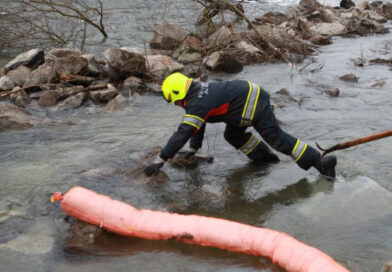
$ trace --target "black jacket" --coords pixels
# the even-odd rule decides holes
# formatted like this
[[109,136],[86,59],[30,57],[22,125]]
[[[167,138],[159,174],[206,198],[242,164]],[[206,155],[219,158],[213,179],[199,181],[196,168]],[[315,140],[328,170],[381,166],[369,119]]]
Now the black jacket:
[[[191,137],[190,147],[197,150],[201,147],[205,129],[205,122],[215,123],[216,122],[224,122],[232,126],[240,126],[245,105],[248,97],[250,86],[247,81],[239,80],[225,81],[205,83],[203,82],[193,82],[190,87],[184,101],[185,114],[182,122],[179,126],[177,131],[173,134],[166,145],[162,150],[160,155],[162,159],[166,160],[173,157],[186,143]],[[258,115],[262,111],[264,103],[259,103],[269,98],[269,94],[260,87],[260,95],[256,104],[254,119],[256,121]]]

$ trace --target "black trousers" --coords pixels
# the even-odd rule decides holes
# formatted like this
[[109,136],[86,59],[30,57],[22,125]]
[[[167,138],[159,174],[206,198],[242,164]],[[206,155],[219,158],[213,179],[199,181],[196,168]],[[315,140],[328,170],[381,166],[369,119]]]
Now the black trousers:
[[[269,99],[269,95],[265,92],[263,96],[263,104],[257,112],[252,125],[265,142],[274,149],[286,155],[292,156],[293,158],[300,167],[306,170],[315,165],[316,161],[320,161],[320,153],[309,145],[306,145],[301,154],[293,154],[296,147],[301,140],[290,135],[284,131],[280,127],[271,107]],[[234,147],[241,150],[252,160],[263,160],[263,158],[266,154],[271,152],[270,148],[261,140],[256,141],[256,135],[254,135],[250,132],[246,132],[247,127],[242,127],[227,125],[224,134],[225,139]],[[304,142],[302,142],[302,146],[304,146]]]

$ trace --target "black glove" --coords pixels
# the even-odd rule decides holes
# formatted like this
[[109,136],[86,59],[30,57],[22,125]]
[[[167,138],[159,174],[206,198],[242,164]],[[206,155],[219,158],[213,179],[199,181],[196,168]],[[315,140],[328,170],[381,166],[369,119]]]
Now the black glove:
[[147,167],[146,167],[144,171],[147,176],[157,175],[160,169],[163,165],[165,163],[153,163],[151,164]]

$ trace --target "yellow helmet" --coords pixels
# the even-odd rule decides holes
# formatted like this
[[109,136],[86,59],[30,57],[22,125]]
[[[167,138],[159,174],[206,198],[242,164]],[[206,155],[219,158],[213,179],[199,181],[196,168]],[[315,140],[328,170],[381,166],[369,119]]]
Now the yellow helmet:
[[162,90],[165,100],[171,104],[175,102],[176,101],[184,99],[190,86],[193,80],[178,72],[170,75],[165,79],[162,85]]

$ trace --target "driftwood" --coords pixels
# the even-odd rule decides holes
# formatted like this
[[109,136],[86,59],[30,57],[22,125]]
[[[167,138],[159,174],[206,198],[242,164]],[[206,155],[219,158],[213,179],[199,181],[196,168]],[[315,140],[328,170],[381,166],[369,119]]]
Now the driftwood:
[[240,17],[244,19],[248,24],[257,34],[264,44],[269,48],[276,54],[278,54],[281,58],[283,60],[291,66],[293,66],[293,64],[287,59],[286,55],[282,52],[273,44],[266,39],[260,32],[251,20],[245,15],[243,11],[242,11],[235,5],[231,3],[230,3],[226,0],[209,0],[209,1],[217,4],[222,3],[223,3],[230,7],[231,10]]
[[[86,92],[98,90],[108,88],[108,84],[103,84],[99,85],[93,86],[83,88],[76,92],[78,93],[82,92]],[[31,88],[32,87],[28,87],[24,88],[20,88],[16,90],[8,91],[4,92],[0,94],[0,99],[3,98],[4,98],[14,93]],[[52,83],[51,85],[53,85]]]

